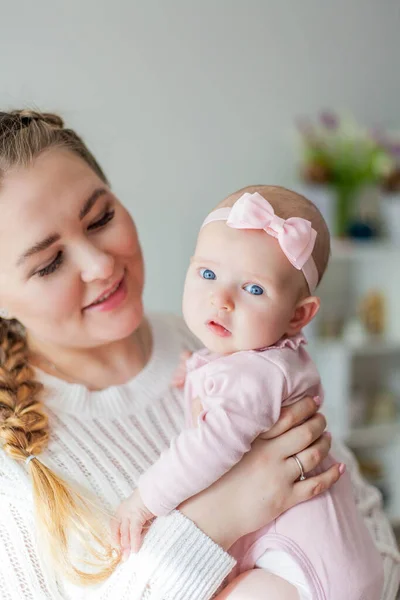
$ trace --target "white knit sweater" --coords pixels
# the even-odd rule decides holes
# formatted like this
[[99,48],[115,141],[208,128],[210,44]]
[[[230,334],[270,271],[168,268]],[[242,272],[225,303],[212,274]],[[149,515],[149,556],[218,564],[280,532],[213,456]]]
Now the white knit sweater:
[[[111,387],[103,391],[91,392],[80,385],[70,384],[38,371],[47,391],[45,401],[51,424],[51,436],[48,448],[41,456],[41,460],[64,477],[80,484],[94,493],[102,505],[112,511],[135,486],[140,474],[151,465],[183,426],[181,394],[170,387],[169,383],[183,348],[194,349],[196,344],[179,318],[170,316],[151,317],[154,342],[152,358],[144,370],[135,378],[124,385]],[[207,600],[211,598],[233,566],[233,559],[177,511],[168,516],[157,519],[150,530],[138,555],[133,555],[117,569],[107,582],[96,588],[79,588],[64,581],[55,584],[41,567],[40,546],[36,540],[29,475],[25,467],[0,453],[0,600]],[[352,457],[343,449],[336,448],[335,455],[347,463],[353,479],[357,501],[384,560],[386,581],[384,600],[394,600],[399,581],[400,559],[390,527],[381,510],[379,494],[361,480]]]

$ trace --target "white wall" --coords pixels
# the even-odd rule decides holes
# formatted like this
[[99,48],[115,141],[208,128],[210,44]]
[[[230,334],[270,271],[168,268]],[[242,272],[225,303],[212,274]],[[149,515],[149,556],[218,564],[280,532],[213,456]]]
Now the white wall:
[[257,182],[290,184],[294,176],[292,125],[296,114],[313,114],[323,106],[349,110],[368,125],[379,122],[398,127],[400,118],[400,6],[397,0],[208,0],[195,2],[180,0],[3,0],[0,5],[0,52],[1,60],[0,107],[33,106],[60,112],[84,136],[104,166],[118,194],[129,207],[139,226],[148,266],[147,306],[179,310],[182,281],[198,225],[209,209],[226,194],[240,186]]

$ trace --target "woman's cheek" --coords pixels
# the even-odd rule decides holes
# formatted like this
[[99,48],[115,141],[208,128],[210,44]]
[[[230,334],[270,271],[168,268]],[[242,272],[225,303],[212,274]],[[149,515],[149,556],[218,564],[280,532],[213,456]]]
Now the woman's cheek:
[[122,230],[120,235],[117,240],[118,246],[118,253],[120,256],[129,257],[135,256],[140,248],[139,240],[135,229],[131,229],[130,231],[126,231]]
[[61,284],[55,289],[51,295],[53,308],[49,307],[49,311],[57,317],[59,315],[66,319],[70,314],[71,316],[82,310],[84,302],[83,285],[80,281],[71,282]]
[[[68,318],[75,318],[82,306],[83,298],[82,293],[78,285],[74,282],[69,280],[65,281],[62,277],[53,276],[53,280],[50,280],[51,274],[47,279],[44,277],[37,280],[32,280],[25,290],[24,294],[20,296],[20,301],[14,305],[14,313],[17,319],[26,327],[39,334],[42,332],[44,327],[46,331],[54,333]],[[35,330],[39,327],[38,331]]]
[[140,248],[140,244],[136,227],[129,213],[125,210],[119,220],[119,223],[112,229],[113,235],[112,245],[114,249],[115,254],[126,257],[134,256]]

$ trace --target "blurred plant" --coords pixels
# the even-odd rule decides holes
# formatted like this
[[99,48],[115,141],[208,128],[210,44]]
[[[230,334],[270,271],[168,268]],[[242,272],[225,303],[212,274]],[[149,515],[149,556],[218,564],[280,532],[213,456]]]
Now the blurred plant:
[[320,114],[316,124],[304,119],[297,121],[302,140],[304,152],[302,170],[302,176],[306,181],[316,183],[330,183],[336,185],[344,184],[358,186],[367,183],[378,183],[391,172],[394,166],[394,158],[397,154],[400,160],[400,143],[391,142],[380,132],[369,132],[360,128],[356,123],[348,119],[340,119],[335,113],[326,111]]
[[[298,120],[298,127],[301,138],[303,154],[301,168],[301,176],[306,182],[314,184],[328,184],[334,187],[337,195],[336,218],[336,235],[342,236],[346,234],[354,206],[354,201],[361,188],[369,184],[390,185],[389,181],[396,169],[396,162],[393,150],[388,144],[386,138],[379,132],[369,132],[361,128],[353,120],[340,118],[334,112],[326,111],[320,114],[315,122],[304,119]],[[395,178],[400,177],[400,167]]]

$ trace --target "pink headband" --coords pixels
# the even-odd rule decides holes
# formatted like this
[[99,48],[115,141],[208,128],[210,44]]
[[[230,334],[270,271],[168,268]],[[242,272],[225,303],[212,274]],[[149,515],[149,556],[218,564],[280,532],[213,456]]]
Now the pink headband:
[[228,226],[238,229],[261,229],[278,240],[280,247],[292,265],[297,269],[302,271],[307,282],[311,295],[315,290],[318,283],[318,272],[312,255],[317,233],[312,227],[310,221],[299,217],[291,217],[285,220],[276,215],[269,202],[257,193],[244,193],[237,201],[232,208],[228,207],[218,209],[209,214],[203,223],[202,227],[214,221],[227,221]]

